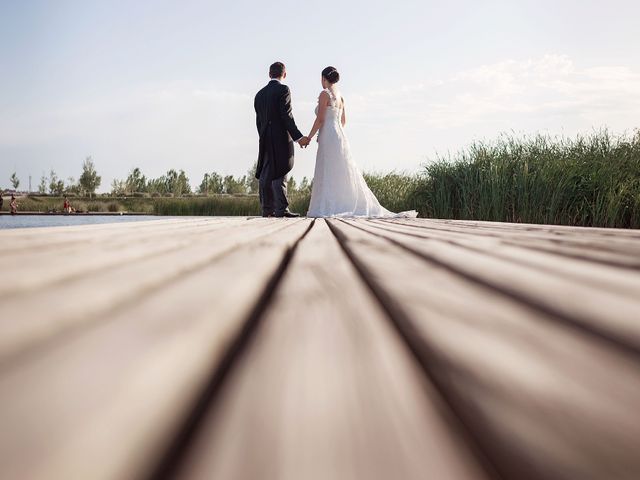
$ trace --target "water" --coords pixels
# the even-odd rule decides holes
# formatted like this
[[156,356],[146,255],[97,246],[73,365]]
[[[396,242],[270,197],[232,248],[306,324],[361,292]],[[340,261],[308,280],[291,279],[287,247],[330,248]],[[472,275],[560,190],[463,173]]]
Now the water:
[[80,215],[76,216],[70,215],[67,216],[63,215],[17,215],[13,216],[7,215],[0,215],[0,229],[39,227],[66,226],[71,225],[85,225],[109,223],[115,223],[132,222],[146,220],[152,220],[169,217],[162,217],[149,215],[129,216],[124,215],[120,216],[96,215]]

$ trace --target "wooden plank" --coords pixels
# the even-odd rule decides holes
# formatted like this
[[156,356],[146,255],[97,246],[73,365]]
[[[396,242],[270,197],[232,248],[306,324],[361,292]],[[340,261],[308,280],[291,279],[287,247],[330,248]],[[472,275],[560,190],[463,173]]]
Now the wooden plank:
[[613,228],[609,227],[588,227],[561,225],[521,223],[461,220],[437,219],[428,219],[429,222],[445,224],[445,225],[466,226],[476,229],[483,228],[495,229],[535,231],[544,232],[550,232],[554,234],[593,235],[601,235],[607,237],[625,237],[640,238],[640,229]]
[[[11,256],[23,252],[29,252],[60,248],[64,248],[69,245],[80,245],[91,241],[96,237],[111,236],[115,238],[124,238],[133,234],[155,231],[159,234],[163,233],[170,234],[187,225],[209,225],[213,223],[229,223],[230,219],[223,219],[216,217],[201,217],[199,218],[174,218],[162,220],[141,221],[122,223],[114,223],[90,225],[27,228],[0,230],[0,241],[3,247],[0,251],[0,256]],[[245,219],[237,218],[239,222]]]
[[65,235],[72,232],[83,235],[107,231],[130,231],[133,227],[146,228],[178,223],[186,223],[192,220],[191,218],[174,218],[176,217],[166,218],[159,217],[155,219],[130,221],[126,222],[116,222],[93,224],[65,225],[42,227],[28,227],[4,229],[0,230],[0,235],[3,239],[14,240],[30,240],[34,235],[47,238],[54,238],[60,234]]
[[67,232],[60,234],[60,242],[55,245],[34,246],[25,251],[14,252],[9,256],[0,256],[0,271],[12,271],[11,280],[0,284],[0,302],[4,298],[22,293],[27,293],[31,290],[55,287],[55,283],[63,283],[81,276],[99,272],[138,260],[159,255],[183,248],[196,241],[206,240],[215,229],[246,225],[247,222],[182,222],[162,228],[143,227],[124,233],[120,230],[116,233],[108,230],[96,232],[89,237],[77,240],[75,232]]
[[318,221],[299,246],[283,279],[250,344],[227,378],[172,478],[187,479],[233,478],[288,479],[423,479],[427,475],[433,478],[487,478],[456,427],[456,423],[429,384],[342,252],[323,219]]
[[[72,329],[82,328],[102,319],[150,294],[155,290],[207,265],[216,258],[245,243],[253,241],[263,235],[267,235],[285,227],[287,223],[274,219],[267,219],[259,223],[243,223],[212,230],[204,229],[202,233],[197,235],[187,229],[167,239],[168,245],[150,255],[139,254],[139,249],[146,250],[146,246],[138,247],[133,251],[140,256],[134,262],[131,254],[127,256],[127,262],[119,263],[108,268],[87,271],[84,265],[77,266],[70,261],[67,266],[71,276],[60,283],[22,294],[0,299],[0,366],[12,362],[14,358],[27,354],[41,345]],[[89,248],[100,250],[101,239],[97,236]],[[58,270],[52,274],[64,277],[66,270]],[[76,276],[78,268],[84,274]],[[79,255],[83,261],[87,255]]]
[[[482,444],[503,477],[522,480],[555,479],[636,479],[640,473],[640,459],[636,452],[640,441],[640,418],[636,413],[640,398],[640,369],[637,359],[607,343],[549,318],[543,313],[456,273],[439,262],[426,261],[427,256],[417,256],[387,240],[400,235],[374,235],[360,222],[330,221],[332,226],[364,277],[383,302],[438,387],[468,427],[484,439]],[[434,242],[416,239],[406,244],[445,263],[452,262],[448,251],[434,247]],[[500,271],[487,268],[487,275],[500,275]],[[615,316],[616,304],[610,303],[611,316]]]
[[441,226],[429,220],[401,219],[397,220],[387,220],[388,223],[397,222],[423,229],[444,231],[455,233],[471,235],[475,237],[482,236],[497,237],[514,243],[547,249],[551,251],[557,250],[567,254],[573,251],[576,256],[605,260],[611,258],[612,263],[627,264],[636,268],[639,266],[638,259],[640,255],[640,241],[634,238],[627,239],[617,236],[607,237],[590,235],[586,232],[582,235],[562,235],[553,229],[549,233],[529,232],[516,229],[511,230],[505,227],[500,229],[486,229],[451,225]]
[[[152,293],[105,317],[92,328],[70,335],[0,372],[0,421],[3,431],[0,441],[0,461],[4,477],[37,480],[146,478],[161,454],[165,451],[199,399],[206,384],[258,304],[290,248],[308,228],[309,220],[281,222],[285,228],[267,235],[260,235],[259,230],[252,233],[253,240],[238,246],[226,254],[211,259],[206,265],[156,289]],[[225,238],[213,237],[212,244],[226,242]]]
[[536,240],[588,248],[602,249],[627,253],[638,249],[640,244],[639,239],[635,237],[615,234],[606,235],[592,233],[590,229],[585,227],[582,232],[569,232],[557,229],[552,225],[543,230],[533,230],[518,228],[509,228],[510,224],[500,227],[489,227],[453,224],[449,223],[445,224],[426,219],[387,219],[384,221],[402,223],[420,228],[436,229],[477,235],[500,236],[512,238]]
[[640,274],[634,271],[619,268],[606,264],[594,264],[571,257],[560,256],[545,251],[541,251],[520,245],[514,246],[500,237],[493,237],[462,235],[453,232],[422,229],[416,229],[401,223],[394,222],[370,221],[368,225],[388,231],[420,238],[439,240],[514,262],[516,264],[523,264],[564,277],[578,283],[590,284],[599,288],[621,294],[625,294],[634,298],[640,296]]
[[366,224],[366,222],[359,222],[357,227],[391,240],[421,256],[431,261],[447,267],[470,279],[504,294],[515,298],[563,322],[568,322],[578,328],[599,336],[604,340],[615,342],[619,346],[636,355],[640,354],[640,325],[637,320],[640,309],[640,297],[632,298],[586,285],[568,281],[555,275],[521,264],[515,264],[509,261],[436,240],[419,238],[383,231]]
[[612,266],[632,269],[636,270],[640,269],[640,257],[626,252],[616,252],[604,250],[570,246],[562,244],[555,244],[539,242],[534,243],[528,240],[512,239],[506,239],[505,242],[517,246],[522,246],[530,249],[573,258],[590,261]]
[[587,227],[567,227],[552,225],[540,225],[526,226],[522,224],[511,223],[477,224],[461,221],[440,221],[436,219],[414,218],[393,218],[380,220],[392,223],[401,223],[423,228],[433,228],[442,230],[464,232],[474,232],[478,234],[491,235],[515,236],[519,237],[553,241],[583,241],[583,243],[594,242],[600,245],[606,245],[608,241],[619,243],[623,245],[637,246],[640,235],[633,230],[621,229],[602,229]]

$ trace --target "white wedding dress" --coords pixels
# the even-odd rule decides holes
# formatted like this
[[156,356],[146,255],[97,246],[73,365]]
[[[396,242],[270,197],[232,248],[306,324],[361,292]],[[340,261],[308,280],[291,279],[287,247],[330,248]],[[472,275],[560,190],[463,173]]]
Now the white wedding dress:
[[[417,217],[416,210],[398,213],[393,213],[382,206],[367,185],[365,179],[351,157],[350,148],[341,123],[342,109],[343,102],[334,95],[329,89],[325,89],[330,99],[330,104],[327,108],[325,120],[319,131],[316,161],[310,204],[307,217]],[[316,115],[319,110],[316,106]]]

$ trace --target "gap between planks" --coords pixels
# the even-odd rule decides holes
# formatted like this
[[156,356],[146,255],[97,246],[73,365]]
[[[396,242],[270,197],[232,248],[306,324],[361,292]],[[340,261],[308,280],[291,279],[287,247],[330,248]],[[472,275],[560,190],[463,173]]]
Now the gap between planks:
[[552,274],[519,264],[433,239],[419,238],[401,233],[388,231],[370,226],[366,223],[350,220],[344,220],[350,225],[365,232],[381,237],[423,259],[446,268],[467,279],[525,304],[543,313],[547,318],[563,322],[612,344],[632,355],[636,358],[640,357],[640,329],[637,322],[637,313],[640,306],[639,298],[619,295],[582,284],[577,284]]
[[493,471],[468,443],[469,439],[456,418],[444,404],[371,292],[363,282],[324,220],[317,220],[310,232],[299,244],[255,330],[222,386],[175,463],[175,470],[165,470],[154,479],[258,478],[269,479],[350,479],[423,478],[426,470],[436,478],[482,479],[495,477]]

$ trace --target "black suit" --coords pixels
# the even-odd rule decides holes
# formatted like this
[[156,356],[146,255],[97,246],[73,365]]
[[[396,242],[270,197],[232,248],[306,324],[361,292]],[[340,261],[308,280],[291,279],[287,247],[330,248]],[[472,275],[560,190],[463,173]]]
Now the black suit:
[[256,113],[256,123],[259,135],[259,152],[256,172],[255,176],[260,180],[260,198],[263,214],[281,214],[288,208],[288,200],[286,194],[286,175],[293,168],[294,160],[294,141],[298,140],[303,136],[297,127],[292,114],[291,103],[291,96],[289,88],[276,80],[272,80],[256,94],[254,105]]

